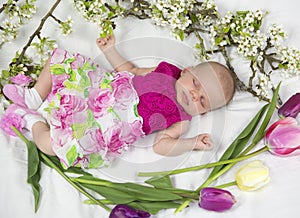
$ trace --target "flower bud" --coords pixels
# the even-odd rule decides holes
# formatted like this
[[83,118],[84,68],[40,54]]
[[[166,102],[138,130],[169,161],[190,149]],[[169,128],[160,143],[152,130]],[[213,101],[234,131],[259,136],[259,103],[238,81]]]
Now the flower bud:
[[150,213],[147,212],[142,210],[138,210],[134,208],[124,204],[118,204],[120,205],[116,205],[111,212],[109,218],[146,218],[150,217]]
[[248,191],[253,191],[258,189],[262,187],[267,184],[270,180],[269,174],[269,170],[266,166],[265,167],[261,161],[254,161],[244,165],[237,171],[236,176],[236,181],[237,185],[241,190]]
[[234,196],[228,191],[220,189],[214,188],[204,188],[200,190],[199,206],[202,208],[213,211],[220,212],[230,209],[236,201],[235,200]]
[[300,154],[300,127],[297,123],[296,119],[295,119],[291,117],[287,117],[282,119],[281,119],[273,124],[269,127],[266,133],[265,140],[265,142],[269,148],[269,151],[274,154],[280,156],[289,156],[293,155]]
[[300,93],[297,93],[291,97],[280,107],[278,111],[279,115],[286,117],[296,117],[300,111]]

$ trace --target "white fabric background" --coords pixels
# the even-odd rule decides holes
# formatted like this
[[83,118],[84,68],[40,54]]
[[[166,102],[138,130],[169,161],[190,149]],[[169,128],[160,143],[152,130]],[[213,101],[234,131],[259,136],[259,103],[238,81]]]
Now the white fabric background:
[[[0,184],[0,217],[11,218],[47,218],[53,217],[60,218],[71,217],[76,218],[89,217],[93,218],[108,217],[108,213],[98,206],[85,205],[82,201],[87,198],[80,194],[53,170],[45,166],[42,167],[40,207],[35,215],[31,186],[26,183],[27,169],[27,153],[25,145],[17,138],[9,137],[0,132],[0,163],[1,167]],[[236,93],[232,102],[226,107],[201,117],[195,117],[192,121],[192,125],[186,136],[192,136],[203,131],[211,133],[216,145],[211,152],[192,152],[176,157],[164,157],[154,154],[151,147],[153,135],[138,141],[132,149],[107,169],[91,170],[97,176],[121,182],[130,181],[139,182],[145,180],[136,176],[138,171],[156,171],[186,167],[217,160],[229,144],[246,125],[264,103],[258,101],[247,93]],[[299,174],[300,160],[299,156],[285,158],[275,157],[267,152],[253,159],[260,159],[270,168],[271,182],[264,188],[254,192],[244,192],[235,187],[227,188],[235,195],[237,202],[232,209],[224,213],[209,212],[199,208],[195,202],[181,213],[174,215],[174,210],[166,210],[153,217],[161,218],[170,217],[182,217],[193,218],[197,217],[248,218],[254,217],[258,218],[267,217],[279,218],[284,217],[294,218],[299,217],[300,173]],[[182,67],[196,64],[193,54],[194,37],[190,37],[184,42],[180,42],[174,39],[167,30],[153,25],[148,21],[129,18],[125,20],[118,20],[115,32],[118,48],[125,57],[140,66],[155,66],[160,60],[167,60]],[[54,14],[63,20],[69,15],[74,19],[74,33],[68,37],[60,36],[60,31],[52,21],[47,21],[43,33],[58,39],[59,46],[73,52],[78,52],[91,57],[108,68],[110,66],[96,46],[95,41],[98,31],[95,25],[85,22],[75,10],[69,1],[64,0],[57,9]],[[288,44],[300,48],[299,3],[293,0],[280,1],[254,0],[216,0],[220,13],[230,10],[252,10],[261,9],[271,11],[266,20],[264,27],[269,23],[278,23],[284,26],[289,35]],[[53,4],[54,0],[48,1],[38,1],[38,14],[35,19],[22,28],[18,40],[4,46],[0,51],[0,68],[4,69],[13,56],[17,48],[23,47],[28,38],[39,23],[40,17],[44,15]],[[195,189],[204,181],[209,171],[202,171],[183,174],[171,177],[175,186],[180,188]],[[294,78],[283,83],[280,93],[283,101],[300,89],[299,78]],[[249,72],[249,68],[245,61],[237,57],[233,61],[234,67],[241,77]],[[239,165],[218,180],[217,184],[233,181],[235,172]],[[274,115],[272,122],[278,118]],[[262,141],[259,146],[263,145]]]

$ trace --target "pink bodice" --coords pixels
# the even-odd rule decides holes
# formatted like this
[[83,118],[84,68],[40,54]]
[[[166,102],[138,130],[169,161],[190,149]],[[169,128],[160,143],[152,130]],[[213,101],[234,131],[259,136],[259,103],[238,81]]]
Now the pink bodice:
[[144,76],[135,76],[133,79],[133,84],[138,94],[139,98],[139,103],[137,107],[139,115],[143,118],[143,130],[146,135],[150,134],[156,131],[162,130],[167,128],[173,124],[185,120],[191,120],[192,117],[185,112],[181,106],[177,103],[176,97],[175,84],[180,75],[181,69],[169,63],[165,62],[161,62],[153,72],[151,72]]

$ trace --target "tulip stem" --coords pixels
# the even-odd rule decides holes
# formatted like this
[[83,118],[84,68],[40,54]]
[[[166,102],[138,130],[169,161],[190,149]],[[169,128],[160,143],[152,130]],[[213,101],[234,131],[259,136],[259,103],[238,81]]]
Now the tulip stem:
[[[39,152],[41,159],[45,161],[45,163],[56,171],[67,181],[76,189],[87,197],[96,204],[100,206],[109,212],[111,211],[111,209],[101,202],[100,202],[87,192],[76,182],[72,181],[72,179],[67,176],[64,172],[57,167],[55,163],[53,163],[49,157],[43,153],[41,152]],[[11,126],[11,127],[18,136],[23,141],[27,144],[30,142],[20,131],[13,126]]]
[[179,169],[167,171],[153,172],[140,172],[139,171],[138,176],[143,177],[149,177],[165,175],[173,175],[187,172],[191,171],[195,171],[213,167],[227,164],[239,162],[243,160],[248,159],[255,156],[268,150],[268,147],[266,146],[258,150],[247,155],[242,156],[237,158],[220,161],[206,164],[197,166],[190,167]]
[[236,181],[234,181],[220,185],[216,186],[213,187],[215,188],[224,189],[222,188],[227,188],[228,187],[237,185]]
[[41,152],[40,151],[40,155],[43,160],[50,166],[55,170],[67,181],[76,189],[87,197],[92,201],[103,208],[109,212],[112,210],[101,202],[97,201],[93,196],[88,193],[81,187],[77,184],[77,182],[72,181],[71,178],[70,178],[61,171],[46,155]]

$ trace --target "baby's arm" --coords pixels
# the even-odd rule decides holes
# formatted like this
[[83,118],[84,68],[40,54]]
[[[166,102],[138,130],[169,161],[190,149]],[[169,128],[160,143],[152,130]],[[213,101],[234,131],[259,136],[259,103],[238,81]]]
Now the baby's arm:
[[165,130],[158,132],[155,138],[153,148],[156,153],[167,156],[174,156],[182,154],[188,151],[195,150],[209,150],[214,146],[210,138],[209,134],[200,134],[194,137],[190,138],[180,138],[180,136],[188,130],[189,121],[183,121],[174,124]]
[[152,71],[156,68],[142,68],[136,67],[133,63],[128,61],[120,55],[116,48],[115,47],[115,40],[114,36],[108,36],[105,38],[97,38],[96,43],[101,50],[104,54],[107,59],[116,71],[127,71],[132,73],[136,75],[141,75]]

